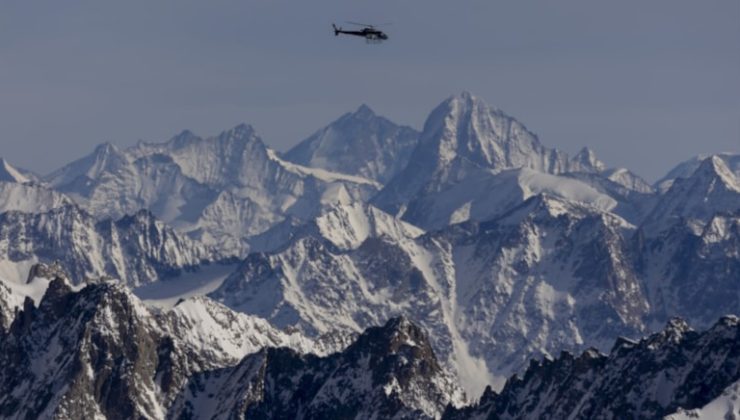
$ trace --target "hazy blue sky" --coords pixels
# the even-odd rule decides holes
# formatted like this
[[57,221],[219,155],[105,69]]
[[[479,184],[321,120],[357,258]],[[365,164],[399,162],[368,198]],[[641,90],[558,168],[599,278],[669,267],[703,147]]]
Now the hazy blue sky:
[[[420,128],[430,109],[449,95],[467,89],[526,124],[546,145],[572,152],[587,144],[610,166],[626,166],[654,181],[674,164],[697,153],[740,150],[740,0],[519,1],[340,0],[282,1],[35,1],[3,0],[0,4],[0,155],[18,165],[44,173],[88,152],[103,140],[125,147],[140,139],[159,142],[187,127],[201,135],[215,134],[240,122],[252,123],[268,144],[282,151],[342,114],[364,103],[393,120]],[[382,46],[368,46],[358,39],[334,38],[329,24],[346,20],[394,23],[386,28],[392,39]]]

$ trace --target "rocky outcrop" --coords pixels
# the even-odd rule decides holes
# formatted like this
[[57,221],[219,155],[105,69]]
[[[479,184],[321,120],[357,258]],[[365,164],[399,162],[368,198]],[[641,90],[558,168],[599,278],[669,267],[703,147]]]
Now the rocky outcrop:
[[500,393],[487,389],[476,405],[461,409],[449,408],[445,414],[444,419],[488,418],[493,419],[520,419],[524,418],[561,419],[660,418],[682,409],[694,409],[703,407],[724,393],[727,388],[740,379],[740,323],[737,317],[729,316],[721,319],[710,329],[702,333],[694,331],[682,320],[674,319],[660,332],[639,341],[618,339],[608,356],[592,349],[578,356],[563,352],[558,358],[532,362],[524,374],[509,379]]

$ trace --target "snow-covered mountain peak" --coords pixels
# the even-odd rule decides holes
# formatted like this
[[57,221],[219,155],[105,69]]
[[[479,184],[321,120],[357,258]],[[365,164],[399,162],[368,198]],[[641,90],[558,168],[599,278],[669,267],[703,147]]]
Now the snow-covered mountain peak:
[[606,169],[606,165],[596,157],[595,152],[587,147],[583,147],[571,160],[572,170],[587,172],[601,172]]
[[510,211],[497,220],[497,223],[515,224],[519,224],[525,219],[548,219],[557,218],[563,215],[566,215],[571,217],[583,214],[583,211],[571,202],[564,201],[544,193],[540,193],[529,198],[520,205]]
[[108,156],[114,155],[120,152],[120,149],[112,143],[108,141],[101,143],[96,146],[93,153],[97,156],[104,158]]
[[734,328],[738,327],[739,324],[740,326],[740,317],[736,315],[729,314],[724,316],[720,318],[717,324],[717,326],[730,328]]
[[[527,131],[512,118],[507,116],[500,111],[489,107],[484,101],[464,91],[464,93],[453,96],[444,101],[433,110],[424,125],[424,129],[420,141],[420,147],[430,149],[435,155],[433,160],[439,161],[438,165],[444,165],[449,163],[459,156],[480,165],[487,166],[504,163],[497,160],[504,151],[499,148],[506,142],[519,140],[507,135],[508,127],[514,124],[518,130]],[[529,142],[537,142],[536,137],[527,132]]]
[[740,192],[740,184],[736,175],[728,166],[724,159],[717,155],[712,155],[703,160],[692,176],[693,177],[708,177],[712,178],[716,177],[720,179],[726,186],[735,191]]
[[424,348],[430,352],[433,352],[429,339],[425,331],[410,320],[407,316],[403,314],[391,319],[382,327],[382,332],[383,340],[392,354],[404,346],[411,347],[420,347]]
[[371,348],[377,346],[383,347],[379,353],[384,354],[396,354],[403,346],[408,346],[412,347],[423,346],[432,351],[428,338],[424,330],[414,324],[405,316],[400,316],[392,318],[382,327],[371,327],[363,333],[354,345],[361,348],[368,348],[367,342],[371,342],[376,346],[370,346]]
[[119,174],[129,165],[129,161],[126,155],[113,144],[106,142],[97,146],[91,154],[73,162],[45,177],[45,179],[53,188],[65,187],[73,185],[88,186],[89,180],[94,180],[106,173]]
[[43,295],[41,300],[40,305],[49,305],[57,303],[61,299],[74,291],[68,281],[63,277],[60,276],[55,278],[49,283],[47,288]]
[[687,178],[691,176],[704,161],[711,157],[718,158],[723,161],[728,169],[733,172],[736,178],[740,178],[740,154],[728,152],[723,153],[707,154],[699,155],[680,163],[671,170],[662,178],[655,183],[656,188],[662,192],[667,191],[676,180],[680,178]]
[[305,166],[324,169],[347,174],[360,176],[385,183],[405,167],[418,139],[418,133],[409,127],[398,125],[383,117],[378,115],[366,105],[361,105],[355,112],[347,113],[301,142],[283,155],[286,160]]
[[189,145],[202,139],[198,136],[187,128],[173,137],[168,141],[170,148],[175,149],[181,148]]
[[409,165],[388,183],[384,189],[374,200],[375,204],[394,215],[405,207],[412,210],[417,206],[423,206],[424,197],[447,191],[466,190],[465,185],[486,183],[485,179],[505,170],[527,168],[541,173],[554,174],[567,172],[570,166],[567,155],[556,150],[545,148],[539,141],[536,135],[515,119],[489,106],[482,100],[470,94],[460,94],[447,99],[434,109],[426,121],[417,146],[409,161]]
[[691,175],[687,177],[680,177],[670,182],[670,186],[664,193],[659,196],[659,200],[646,219],[645,223],[647,231],[654,233],[669,228],[676,218],[681,218],[691,222],[697,222],[699,229],[714,216],[718,213],[732,213],[740,209],[740,183],[734,171],[730,170],[727,164],[727,160],[721,156],[715,155],[708,157],[701,161]]
[[412,225],[392,216],[373,206],[365,203],[356,202],[349,204],[337,204],[326,210],[315,222],[321,235],[341,249],[354,249],[358,247],[369,237],[375,237],[388,236],[397,241],[419,237],[424,231]]
[[[164,145],[169,148],[169,152],[182,169],[183,173],[193,178],[209,182],[216,182],[223,181],[231,176],[236,177],[244,168],[240,167],[251,161],[267,158],[266,153],[267,147],[250,124],[242,123],[232,128],[224,131],[217,135],[204,139],[194,135],[188,131],[184,131]],[[206,177],[198,175],[203,173],[211,174]],[[212,179],[217,176],[218,180]]]
[[605,176],[608,180],[628,189],[628,190],[646,194],[651,194],[655,192],[655,189],[647,182],[644,179],[625,168],[613,168],[604,170],[601,175]]
[[97,146],[94,151],[92,164],[86,174],[89,178],[94,178],[104,171],[112,172],[120,166],[125,164],[127,161],[126,157],[118,147],[108,141]]
[[[440,105],[445,105],[450,109],[459,112],[470,112],[477,108],[484,110],[487,109],[492,109],[483,99],[466,90],[464,90],[459,93],[449,97]],[[498,108],[493,110],[499,112]]]
[[0,157],[0,181],[6,182],[23,183],[28,182],[31,180],[20,171],[7,162],[4,158]]
[[348,115],[354,118],[359,119],[367,119],[377,117],[377,114],[366,104],[361,104],[356,111]]
[[255,129],[249,124],[245,123],[241,123],[228,130],[224,131],[212,140],[217,141],[257,141],[262,142],[257,135]]
[[688,332],[693,331],[689,324],[683,319],[678,317],[673,317],[667,321],[666,325],[663,330],[666,337],[670,337],[678,339]]

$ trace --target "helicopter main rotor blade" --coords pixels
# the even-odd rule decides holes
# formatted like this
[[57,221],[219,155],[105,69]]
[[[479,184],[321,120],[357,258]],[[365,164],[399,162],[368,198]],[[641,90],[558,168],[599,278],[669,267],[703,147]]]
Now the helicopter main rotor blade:
[[347,21],[346,22],[346,23],[354,25],[366,27],[370,28],[374,27],[374,25],[366,24],[357,22]]

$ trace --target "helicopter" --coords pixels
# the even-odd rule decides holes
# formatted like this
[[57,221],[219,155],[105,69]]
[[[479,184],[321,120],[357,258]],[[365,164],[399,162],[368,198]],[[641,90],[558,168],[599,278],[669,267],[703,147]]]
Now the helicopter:
[[334,24],[332,24],[335,36],[342,34],[364,37],[367,43],[380,43],[389,38],[387,34],[377,28],[373,25],[354,22],[346,22],[352,25],[356,25],[363,28],[360,30],[344,30],[340,27],[338,27]]

